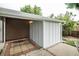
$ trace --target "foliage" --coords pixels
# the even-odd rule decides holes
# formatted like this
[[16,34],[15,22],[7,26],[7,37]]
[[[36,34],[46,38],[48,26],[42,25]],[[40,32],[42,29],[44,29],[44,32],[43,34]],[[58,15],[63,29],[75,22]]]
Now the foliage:
[[71,33],[74,29],[76,26],[75,20],[74,22],[73,19],[70,17],[74,16],[71,12],[67,12],[63,15],[64,14],[61,14],[58,16],[54,18],[65,21],[65,24],[63,26],[63,35],[67,36],[65,35],[71,35]]
[[21,10],[22,12],[33,13],[33,11],[30,5],[28,5],[21,8]]
[[36,5],[33,7],[30,6],[30,5],[26,5],[20,9],[22,12],[31,13],[31,14],[42,15],[41,10],[41,8],[36,6]]
[[63,43],[65,43],[72,46],[76,47],[75,42],[76,41],[69,40],[65,40],[65,42]]
[[42,15],[41,10],[41,8],[36,6],[35,4],[33,11],[34,9],[34,14],[41,15]]
[[53,13],[48,17],[53,18],[54,16],[54,14]]
[[67,7],[68,8],[72,8],[79,9],[79,3],[66,3]]

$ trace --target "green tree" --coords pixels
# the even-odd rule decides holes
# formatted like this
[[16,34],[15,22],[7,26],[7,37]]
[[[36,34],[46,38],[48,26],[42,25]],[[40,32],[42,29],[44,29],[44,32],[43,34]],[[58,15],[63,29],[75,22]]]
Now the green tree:
[[79,3],[65,3],[67,6],[67,8],[74,8],[79,10]]
[[63,15],[64,14],[61,14],[54,18],[65,21],[65,24],[63,26],[63,35],[71,35],[71,32],[75,29],[76,25],[75,21],[73,21],[72,16],[74,16],[71,12],[67,12]]
[[33,13],[33,9],[30,5],[26,5],[20,9],[22,12],[31,13]]
[[41,10],[41,8],[36,6],[36,4],[33,9],[34,10],[34,14],[41,15],[42,15]]
[[31,14],[42,15],[41,10],[41,8],[36,6],[36,5],[33,7],[30,6],[30,5],[26,5],[20,9],[22,12],[31,13]]

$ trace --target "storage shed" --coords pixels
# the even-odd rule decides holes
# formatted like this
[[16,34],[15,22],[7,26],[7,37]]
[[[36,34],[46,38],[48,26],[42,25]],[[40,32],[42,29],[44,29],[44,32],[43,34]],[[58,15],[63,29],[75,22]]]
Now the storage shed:
[[22,38],[26,37],[33,41],[38,45],[41,47],[46,48],[51,46],[57,43],[62,41],[62,22],[64,22],[56,19],[55,19],[41,16],[32,14],[24,13],[22,12],[9,9],[3,8],[0,7],[0,42],[4,42],[5,44],[6,41],[15,39]]

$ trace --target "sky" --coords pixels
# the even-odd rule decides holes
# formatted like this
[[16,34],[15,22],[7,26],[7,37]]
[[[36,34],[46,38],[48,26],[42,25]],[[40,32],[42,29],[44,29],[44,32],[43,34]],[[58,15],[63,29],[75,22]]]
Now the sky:
[[[75,9],[68,9],[66,7],[68,7],[65,5],[66,2],[65,1],[67,1],[67,0],[61,0],[62,2],[60,2],[60,0],[59,1],[58,0],[0,0],[0,7],[8,8],[9,9],[17,10],[20,11],[20,8],[26,5],[31,5],[33,7],[35,5],[39,6],[39,7],[41,7],[43,16],[48,17],[53,13],[56,16],[59,15],[60,13],[63,13],[64,14],[66,11],[70,11],[73,12],[73,14],[76,14],[77,16],[75,18],[76,21],[79,20],[79,11],[75,10]],[[74,1],[74,0],[73,0]],[[57,1],[58,1],[58,2]],[[64,2],[63,2],[64,1]]]

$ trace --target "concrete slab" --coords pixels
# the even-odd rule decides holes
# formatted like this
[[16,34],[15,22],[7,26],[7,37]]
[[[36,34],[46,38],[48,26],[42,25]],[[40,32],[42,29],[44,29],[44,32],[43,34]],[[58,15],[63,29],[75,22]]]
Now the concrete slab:
[[40,49],[33,51],[30,52],[25,55],[27,56],[54,56],[52,54],[45,50],[41,48],[42,49]]
[[64,43],[60,43],[58,44],[47,49],[47,50],[57,56],[79,56],[79,52],[78,52],[76,47],[71,46]]

